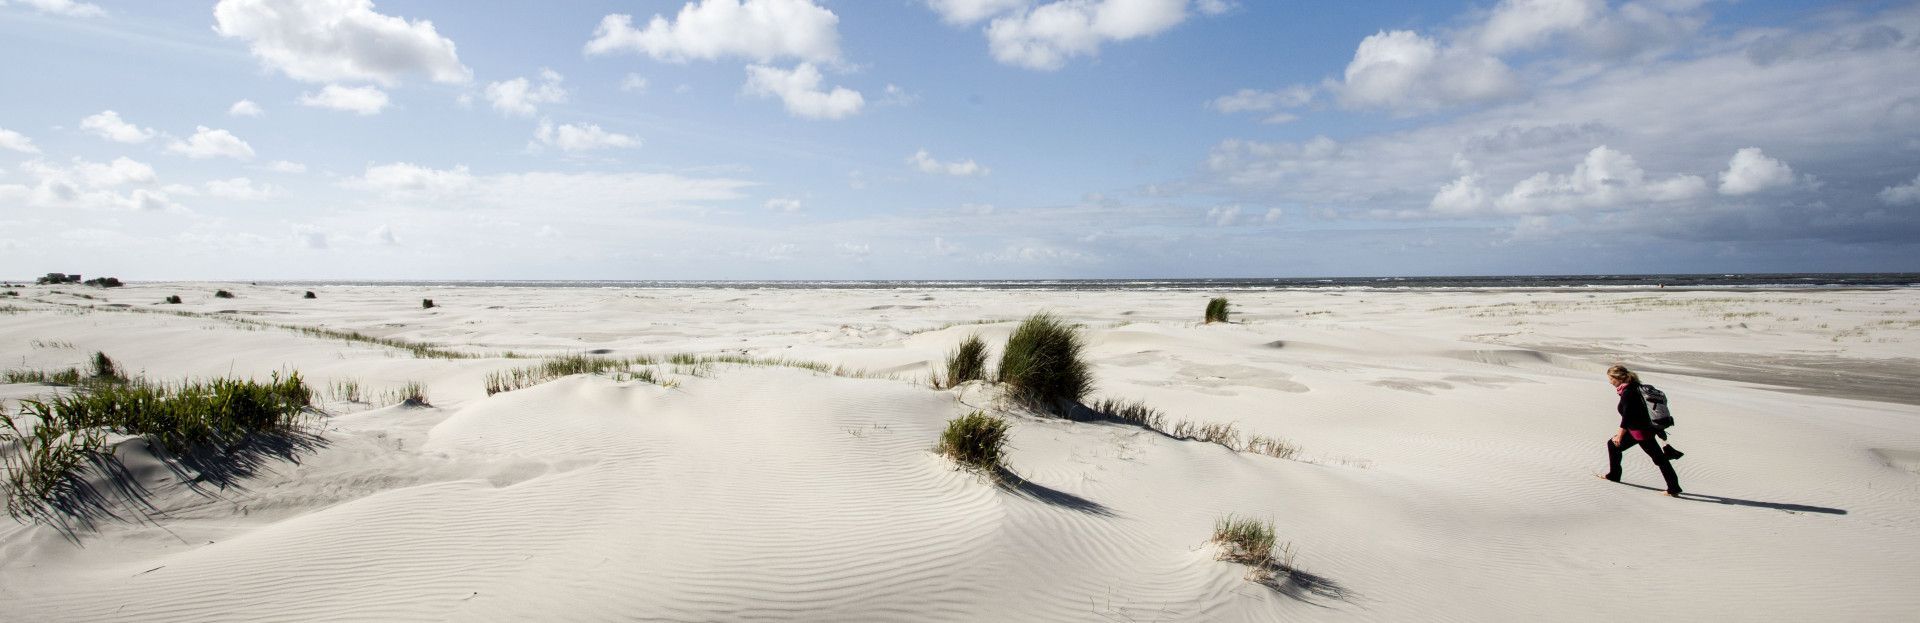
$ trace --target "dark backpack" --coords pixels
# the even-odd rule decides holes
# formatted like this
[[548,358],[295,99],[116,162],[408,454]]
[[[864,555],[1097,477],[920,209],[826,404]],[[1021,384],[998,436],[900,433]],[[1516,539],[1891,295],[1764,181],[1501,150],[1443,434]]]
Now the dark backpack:
[[1650,419],[1657,430],[1663,430],[1672,427],[1675,423],[1669,407],[1669,402],[1665,393],[1651,385],[1641,384],[1640,389],[1643,398],[1647,405]]

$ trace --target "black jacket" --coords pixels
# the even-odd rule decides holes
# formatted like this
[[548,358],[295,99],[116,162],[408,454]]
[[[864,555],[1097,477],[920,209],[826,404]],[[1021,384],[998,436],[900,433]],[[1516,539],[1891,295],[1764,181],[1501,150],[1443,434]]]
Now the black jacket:
[[1620,394],[1619,401],[1617,409],[1621,417],[1620,428],[1631,430],[1652,431],[1657,429],[1651,421],[1649,412],[1641,390],[1641,384],[1637,382],[1630,382]]

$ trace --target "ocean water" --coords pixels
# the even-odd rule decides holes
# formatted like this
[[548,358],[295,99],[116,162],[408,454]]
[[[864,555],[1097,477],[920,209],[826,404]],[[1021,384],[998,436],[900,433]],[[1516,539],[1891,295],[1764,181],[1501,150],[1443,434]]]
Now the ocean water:
[[628,288],[639,289],[688,288],[739,289],[823,289],[1094,290],[1261,291],[1301,289],[1551,289],[1581,288],[1600,289],[1831,289],[1920,287],[1920,273],[1821,273],[1765,274],[1578,275],[1361,277],[1321,278],[1220,278],[1001,280],[430,280],[408,281],[271,281],[258,283],[297,285]]

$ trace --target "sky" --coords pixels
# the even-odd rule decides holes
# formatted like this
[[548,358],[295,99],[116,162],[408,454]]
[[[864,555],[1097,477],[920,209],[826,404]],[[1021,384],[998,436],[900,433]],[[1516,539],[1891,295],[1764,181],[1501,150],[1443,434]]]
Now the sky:
[[1291,2],[1238,0],[619,0],[522,3],[440,0],[0,1],[0,273],[14,279],[55,271],[136,279],[946,279],[1920,271],[1920,4],[1905,2],[1502,0],[1471,2]]

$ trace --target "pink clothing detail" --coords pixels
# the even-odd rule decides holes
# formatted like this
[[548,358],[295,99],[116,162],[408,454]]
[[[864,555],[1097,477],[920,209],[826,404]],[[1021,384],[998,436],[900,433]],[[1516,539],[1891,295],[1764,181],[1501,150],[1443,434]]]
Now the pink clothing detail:
[[1628,430],[1628,432],[1635,441],[1644,441],[1650,433],[1645,431],[1635,430]]

